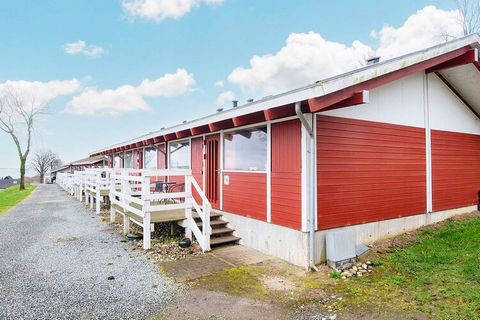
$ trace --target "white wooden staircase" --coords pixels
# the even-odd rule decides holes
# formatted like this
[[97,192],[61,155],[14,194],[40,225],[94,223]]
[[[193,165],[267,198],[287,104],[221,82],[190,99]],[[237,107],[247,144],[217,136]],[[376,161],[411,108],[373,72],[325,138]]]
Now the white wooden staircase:
[[[229,222],[223,220],[223,216],[221,212],[212,210],[210,214],[210,224],[212,232],[210,238],[210,244],[212,247],[221,245],[232,244],[236,243],[241,239],[233,234],[235,230],[227,226]],[[203,224],[200,218],[196,212],[193,212],[192,215],[196,222],[198,227],[201,228]]]

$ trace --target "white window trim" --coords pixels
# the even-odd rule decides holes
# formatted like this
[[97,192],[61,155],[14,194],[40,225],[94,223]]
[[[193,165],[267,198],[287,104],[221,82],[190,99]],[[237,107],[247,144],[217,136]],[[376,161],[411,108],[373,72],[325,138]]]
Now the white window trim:
[[[266,133],[267,137],[267,153],[266,158],[267,158],[265,166],[265,170],[257,170],[235,169],[225,169],[222,171],[226,172],[249,173],[268,173],[269,169],[268,170],[269,165],[268,161],[269,157],[268,153],[269,133],[269,127],[271,127],[271,122],[266,122],[262,124],[256,124],[247,126],[239,127],[222,131],[222,138],[221,140],[222,150],[221,154],[224,155],[223,151],[224,149],[224,143],[223,134],[226,133],[233,132],[246,129],[253,129],[257,128],[266,127],[267,131]],[[222,156],[222,169],[224,166],[224,161]]]
[[[192,160],[191,143],[192,137],[187,138],[179,139],[168,141],[166,145],[167,150],[167,169],[172,169],[170,165],[170,155],[171,157],[170,150],[170,144],[173,143],[177,142],[188,141],[189,145],[189,169],[187,170],[191,170],[192,166]],[[173,170],[179,169],[177,168],[173,168]]]

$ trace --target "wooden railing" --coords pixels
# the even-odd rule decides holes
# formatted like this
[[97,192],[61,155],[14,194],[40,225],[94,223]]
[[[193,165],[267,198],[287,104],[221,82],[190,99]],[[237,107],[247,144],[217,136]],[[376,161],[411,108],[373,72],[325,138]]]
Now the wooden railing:
[[[129,225],[131,221],[137,224],[143,228],[144,238],[144,248],[148,250],[151,246],[150,232],[151,234],[151,223],[155,222],[155,219],[152,220],[152,213],[158,214],[162,212],[166,214],[174,211],[183,210],[185,215],[182,218],[186,220],[186,236],[192,239],[192,233],[196,239],[203,251],[210,251],[210,237],[211,233],[210,220],[211,205],[192,175],[191,170],[175,170],[125,169],[112,172],[110,176],[111,182],[110,186],[111,220],[115,219],[116,211],[124,216],[124,231],[126,234],[129,230]],[[153,191],[151,185],[153,177],[160,177],[167,180],[173,177],[183,177],[185,182],[185,187],[184,191],[174,192],[168,192],[171,190],[163,190],[160,192]],[[197,224],[192,214],[192,209],[197,213],[202,222],[201,229]],[[202,199],[200,205],[193,196],[192,187]],[[137,219],[132,219],[131,214],[136,215]]]
[[103,191],[109,192],[110,188],[110,179],[111,169],[103,168],[96,168],[94,169],[87,169],[83,172],[84,182],[85,200],[85,204],[89,204],[91,209],[95,208],[96,214],[100,214],[101,204],[103,196],[102,197]]
[[[191,170],[165,170],[143,169],[103,169],[88,169],[84,171],[77,171],[73,174],[57,173],[57,184],[81,201],[85,193],[85,203],[90,205],[93,210],[94,203],[93,198],[95,198],[96,213],[100,214],[101,190],[109,190],[111,223],[114,221],[117,213],[123,215],[124,233],[129,233],[130,222],[136,223],[143,228],[144,238],[144,248],[148,250],[151,246],[151,235],[153,223],[167,220],[162,220],[162,214],[170,214],[177,212],[184,211],[179,220],[184,220],[185,231],[186,237],[191,238],[195,237],[203,251],[209,251],[211,231],[210,220],[211,205],[192,174]],[[169,188],[152,188],[152,183],[159,179],[165,180],[165,184],[179,177],[184,181],[184,190],[173,190]],[[201,221],[201,226],[197,225],[195,213]],[[198,201],[194,198],[194,189],[197,196]]]

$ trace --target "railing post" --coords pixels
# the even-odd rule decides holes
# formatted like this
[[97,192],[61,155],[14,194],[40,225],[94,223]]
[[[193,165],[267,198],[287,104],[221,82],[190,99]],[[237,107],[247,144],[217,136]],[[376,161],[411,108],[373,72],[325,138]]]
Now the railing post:
[[96,175],[95,183],[96,201],[96,214],[98,215],[100,214],[101,204],[100,198],[101,196],[100,194],[101,172],[97,172]]
[[149,184],[150,178],[147,173],[147,175],[143,176],[143,180],[141,186],[141,191],[143,203],[142,210],[144,215],[143,220],[143,248],[146,250],[151,248],[151,230],[150,199],[150,191]]
[[[192,199],[191,178],[191,174],[186,174],[185,177],[185,217],[187,221],[187,222],[185,230],[185,237],[191,240],[192,240],[192,232],[193,224],[196,223],[192,216],[192,202],[191,204]],[[197,239],[200,243],[201,245],[201,239]]]
[[115,208],[112,202],[112,199],[116,198],[115,197],[113,193],[115,191],[115,187],[116,183],[114,177],[114,175],[109,175],[110,184],[109,187],[110,210],[110,223],[114,223],[116,219],[116,215]]

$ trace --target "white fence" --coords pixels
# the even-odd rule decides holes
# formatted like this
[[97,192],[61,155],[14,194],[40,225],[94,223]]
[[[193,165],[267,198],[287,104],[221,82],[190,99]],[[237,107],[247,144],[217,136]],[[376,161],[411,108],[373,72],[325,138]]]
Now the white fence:
[[[90,203],[92,209],[95,201],[96,212],[100,214],[100,203],[107,193],[110,205],[111,222],[114,221],[117,213],[123,216],[125,234],[129,232],[131,221],[143,228],[143,247],[148,250],[151,246],[151,235],[153,223],[168,221],[183,221],[186,237],[192,239],[192,234],[198,242],[203,251],[209,251],[211,231],[210,220],[211,205],[195,179],[192,175],[191,170],[164,170],[142,169],[89,169],[72,174],[58,173],[56,183],[80,201],[85,200],[86,204]],[[195,217],[201,221],[196,222]]]

